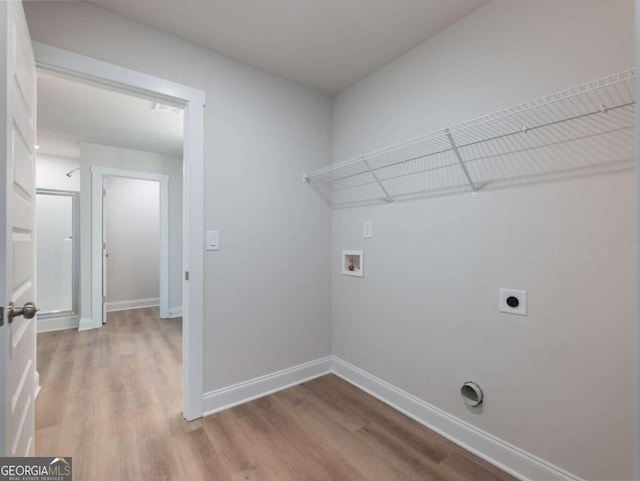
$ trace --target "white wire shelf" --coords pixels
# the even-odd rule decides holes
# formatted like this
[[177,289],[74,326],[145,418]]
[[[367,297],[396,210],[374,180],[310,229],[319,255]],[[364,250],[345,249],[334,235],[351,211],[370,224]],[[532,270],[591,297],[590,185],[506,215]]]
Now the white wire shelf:
[[587,175],[603,172],[631,169],[635,168],[636,69],[631,69],[441,130],[394,145],[305,174],[303,178],[329,206],[336,208],[460,192],[475,192],[479,190],[554,179]]

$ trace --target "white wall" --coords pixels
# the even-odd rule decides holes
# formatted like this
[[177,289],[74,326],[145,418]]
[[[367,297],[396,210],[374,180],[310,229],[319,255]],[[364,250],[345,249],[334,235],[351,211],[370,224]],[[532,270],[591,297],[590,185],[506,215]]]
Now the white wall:
[[[478,427],[586,479],[632,479],[635,303],[635,176],[630,167],[621,173],[482,192],[476,201],[467,195],[437,197],[385,206],[336,210],[333,214],[333,346],[335,355]],[[633,0],[541,0],[536,2],[495,0],[334,99],[334,162],[634,66]],[[498,287],[526,289],[530,298],[528,318],[498,313]],[[365,278],[340,276],[339,254],[342,248],[365,249]],[[483,387],[487,398],[481,413],[466,408],[459,395],[460,385],[472,379]],[[362,240],[362,220],[373,219],[373,240]]]
[[[32,39],[205,90],[207,97],[205,117],[205,224],[208,229],[221,229],[221,251],[206,253],[204,289],[204,390],[209,391],[325,356],[330,353],[330,213],[301,181],[301,172],[321,167],[330,161],[331,131],[331,101],[326,97],[184,41],[82,2],[24,2]],[[83,285],[89,282],[85,273]]]
[[[141,305],[157,305],[159,300],[160,230],[160,195],[159,182],[107,176],[103,180],[103,186],[106,192],[103,204],[105,231],[104,235],[107,247],[107,309],[111,306],[126,306],[136,302]],[[179,272],[172,277],[181,277]]]
[[81,161],[80,177],[81,181],[80,224],[81,234],[80,260],[81,270],[81,318],[91,318],[91,294],[89,286],[91,285],[91,206],[90,202],[91,182],[91,166],[164,174],[169,175],[169,309],[182,308],[182,293],[181,289],[182,271],[182,161],[178,158],[157,154],[88,143],[80,141]]
[[74,172],[69,178],[65,174],[72,170],[80,167],[80,162],[78,158],[64,157],[38,153],[36,157],[36,187],[41,188],[57,190],[62,190],[78,192],[80,189],[80,176],[78,171]]

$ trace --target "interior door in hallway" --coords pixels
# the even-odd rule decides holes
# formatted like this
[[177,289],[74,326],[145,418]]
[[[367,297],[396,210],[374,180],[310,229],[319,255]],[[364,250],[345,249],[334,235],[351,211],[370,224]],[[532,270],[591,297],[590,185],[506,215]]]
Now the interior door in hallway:
[[3,189],[0,197],[0,304],[4,309],[0,331],[0,456],[31,456],[34,452],[34,402],[36,386],[35,357],[36,351],[35,306],[35,241],[34,231],[35,217],[35,130],[36,70],[31,42],[21,1],[0,2],[0,26],[3,38],[0,61],[4,69],[0,79],[0,94],[2,127],[0,131],[0,146],[4,161],[0,169]]

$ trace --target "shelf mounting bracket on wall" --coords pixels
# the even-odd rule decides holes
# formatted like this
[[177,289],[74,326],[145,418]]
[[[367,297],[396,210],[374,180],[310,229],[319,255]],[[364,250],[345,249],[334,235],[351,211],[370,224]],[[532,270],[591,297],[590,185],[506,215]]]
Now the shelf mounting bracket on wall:
[[449,129],[446,129],[445,132],[451,146],[453,152],[460,165],[471,188],[473,196],[477,196],[477,188],[470,175],[465,165],[461,155],[455,142],[451,134]]
[[380,187],[384,194],[387,201],[391,203],[393,202],[393,199],[388,192],[374,171],[370,166],[367,160],[363,156],[362,161],[374,179]]
[[304,172],[303,177],[303,182],[309,184],[329,207],[331,207],[331,202],[323,192],[323,191],[319,189],[316,185],[312,183],[310,178],[308,174]]

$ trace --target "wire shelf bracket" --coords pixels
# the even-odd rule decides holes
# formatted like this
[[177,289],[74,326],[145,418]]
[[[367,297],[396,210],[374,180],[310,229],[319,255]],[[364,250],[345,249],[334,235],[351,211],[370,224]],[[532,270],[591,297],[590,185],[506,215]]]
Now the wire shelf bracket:
[[376,174],[374,170],[370,167],[369,162],[365,159],[367,158],[363,158],[362,161],[367,168],[371,175],[377,183],[384,194],[387,201],[391,203],[393,199],[389,194],[387,190],[382,183]]
[[468,182],[472,190],[473,195],[477,197],[477,188],[472,179],[465,165],[461,155],[455,142],[451,134],[449,129],[445,129],[446,135],[451,145],[452,150],[459,163]]
[[390,146],[304,174],[303,178],[332,209],[383,202],[392,202],[426,196],[470,191],[475,198],[479,190],[539,181],[543,179],[555,179],[635,168],[636,84],[636,68],[602,78]]

